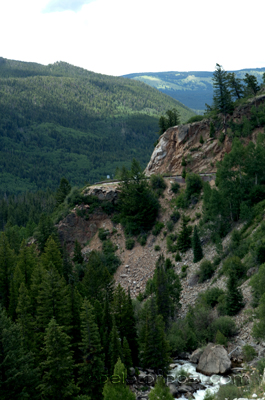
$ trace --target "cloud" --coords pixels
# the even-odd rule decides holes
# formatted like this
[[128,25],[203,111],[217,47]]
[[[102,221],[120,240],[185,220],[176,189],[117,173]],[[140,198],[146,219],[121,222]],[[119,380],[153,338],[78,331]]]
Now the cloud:
[[68,11],[73,11],[75,12],[80,11],[83,5],[88,4],[96,0],[50,0],[50,1],[42,12],[47,13],[59,12]]

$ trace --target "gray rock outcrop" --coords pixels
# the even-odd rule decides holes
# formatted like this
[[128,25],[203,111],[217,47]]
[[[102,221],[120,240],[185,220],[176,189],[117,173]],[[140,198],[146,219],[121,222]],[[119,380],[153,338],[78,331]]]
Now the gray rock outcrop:
[[205,349],[200,357],[198,366],[197,367],[197,371],[209,376],[215,374],[223,374],[229,371],[231,367],[231,361],[228,356],[228,354],[224,347],[220,345],[216,345],[210,342]]

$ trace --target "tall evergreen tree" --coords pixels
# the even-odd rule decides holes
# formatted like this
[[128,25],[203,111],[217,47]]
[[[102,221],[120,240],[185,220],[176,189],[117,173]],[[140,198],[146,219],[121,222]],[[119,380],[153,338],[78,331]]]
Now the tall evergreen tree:
[[191,236],[192,228],[190,225],[188,228],[188,221],[187,217],[183,214],[182,217],[181,230],[177,240],[177,244],[178,250],[182,252],[186,252],[191,246]]
[[230,113],[233,109],[233,105],[229,88],[228,84],[229,80],[229,76],[227,72],[223,70],[222,66],[217,63],[216,66],[215,72],[213,74],[213,84],[214,94],[213,99],[215,108],[220,112],[226,115]]
[[194,255],[193,262],[196,263],[200,261],[203,257],[203,253],[200,241],[197,230],[197,226],[195,225],[192,239],[193,255]]
[[57,270],[60,275],[62,275],[63,269],[62,261],[62,257],[59,249],[57,244],[54,240],[52,236],[50,236],[47,241],[45,245],[44,251],[41,256],[41,260],[43,265],[45,269],[48,269],[51,263],[53,264],[53,265]]
[[26,285],[22,283],[19,289],[18,305],[16,310],[18,318],[17,321],[19,326],[21,330],[22,341],[23,347],[25,350],[29,351],[34,349],[35,339],[35,335],[34,326],[35,321],[33,315],[33,309]]
[[11,284],[12,275],[13,275],[15,267],[15,257],[14,253],[10,248],[7,238],[3,232],[0,235],[0,300],[3,307],[7,310],[9,309]]
[[237,272],[230,268],[229,273],[229,277],[227,283],[226,305],[226,310],[228,315],[232,316],[237,314],[243,306],[244,305],[243,300],[243,295],[241,289],[238,288],[238,278],[236,273]]
[[73,262],[75,263],[82,264],[84,262],[84,258],[81,251],[82,249],[80,243],[76,240],[75,239],[74,249]]
[[123,339],[123,345],[122,349],[123,357],[123,362],[124,364],[127,369],[133,366],[131,352],[128,342],[125,336]]
[[35,235],[36,238],[38,243],[38,247],[41,252],[43,253],[46,242],[50,236],[56,237],[56,230],[50,216],[47,215],[43,213],[40,217],[38,226]]
[[57,324],[55,319],[53,317],[48,325],[45,332],[43,354],[44,360],[41,364],[42,376],[42,383],[38,386],[44,399],[60,399],[60,398],[72,400],[74,395],[79,391],[78,387],[74,384],[73,373],[74,366],[72,352],[70,349],[70,339],[68,335],[63,332],[63,328]]
[[156,302],[158,313],[159,314],[161,314],[166,325],[168,324],[168,322],[171,312],[171,303],[169,293],[168,283],[165,268],[165,260],[163,255],[160,255],[160,256],[156,264],[155,283]]
[[21,335],[21,328],[10,320],[0,306],[0,342],[1,346],[0,357],[0,396],[1,400],[20,399],[25,399],[29,398],[33,400],[39,399],[39,394],[36,388],[39,382],[39,376],[36,368],[35,370],[33,354],[24,347]]
[[57,204],[58,205],[62,203],[66,197],[70,192],[71,190],[71,186],[66,178],[61,178],[60,185],[56,192],[55,197]]
[[101,345],[99,332],[97,324],[95,323],[94,310],[89,301],[85,299],[82,306],[81,317],[81,329],[82,341],[80,344],[80,349],[82,353],[83,361],[79,366],[79,377],[78,382],[83,394],[91,396],[91,398],[101,400],[103,386],[100,378],[103,374],[104,370],[104,358]]
[[66,285],[64,278],[60,277],[57,270],[51,265],[50,269],[46,271],[42,282],[40,288],[37,300],[38,304],[37,309],[37,326],[39,333],[39,340],[41,343],[44,333],[44,331],[52,317],[55,318],[58,323],[67,331],[69,330],[71,319],[71,305],[70,300],[69,289]]
[[141,340],[140,343],[141,356],[142,358],[141,362],[144,368],[153,368],[157,370],[160,369],[167,372],[170,361],[169,352],[169,344],[166,339],[165,330],[165,325],[162,316],[157,314],[157,309],[154,297],[152,297],[149,304],[146,306],[145,321],[141,329],[142,331],[140,335]]
[[245,76],[245,78],[243,79],[246,85],[245,92],[245,94],[246,96],[251,95],[256,95],[259,90],[260,90],[260,86],[258,84],[257,78],[253,75],[246,73]]
[[229,73],[227,74],[228,78],[228,85],[231,90],[231,95],[237,99],[239,99],[243,97],[243,87],[241,79],[237,78],[234,72],[233,73]]
[[116,325],[114,316],[113,315],[112,324],[112,329],[110,334],[109,345],[109,355],[110,367],[110,371],[112,371],[119,357],[122,358],[122,352],[121,339]]

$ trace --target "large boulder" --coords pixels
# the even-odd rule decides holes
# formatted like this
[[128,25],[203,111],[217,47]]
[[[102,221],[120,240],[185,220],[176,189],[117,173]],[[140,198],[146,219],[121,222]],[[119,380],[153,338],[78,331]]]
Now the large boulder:
[[201,356],[203,352],[203,349],[199,349],[201,348],[197,349],[190,355],[190,360],[191,362],[196,364],[198,363]]
[[222,374],[226,373],[230,370],[231,366],[231,361],[228,356],[228,354],[224,347],[220,345],[216,345],[210,342],[205,349],[200,357],[198,366],[197,367],[197,371],[209,376],[215,374]]

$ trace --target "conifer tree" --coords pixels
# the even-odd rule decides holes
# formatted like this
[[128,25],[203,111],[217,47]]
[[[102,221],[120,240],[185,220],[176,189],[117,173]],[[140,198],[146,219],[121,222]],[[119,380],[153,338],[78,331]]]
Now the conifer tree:
[[169,344],[166,339],[165,330],[165,325],[162,316],[157,314],[157,310],[154,297],[152,297],[146,311],[145,322],[142,328],[141,336],[142,340],[140,343],[141,347],[140,349],[142,352],[142,359],[141,361],[144,368],[153,368],[157,370],[162,369],[163,371],[167,371],[170,362],[169,351]]
[[45,245],[46,242],[50,236],[51,236],[55,237],[56,233],[56,231],[53,223],[50,217],[43,213],[44,214],[41,214],[39,222],[35,236],[37,240],[38,244],[38,247],[41,252],[43,252]]
[[245,94],[246,96],[251,95],[256,95],[260,88],[258,84],[257,78],[253,75],[246,73],[245,76],[245,78],[243,79],[247,86],[246,86],[245,90]]
[[82,264],[84,260],[84,258],[81,251],[82,249],[80,243],[76,240],[75,239],[74,249],[73,262],[75,263]]
[[156,264],[155,283],[156,302],[158,314],[161,314],[166,325],[168,324],[168,320],[171,313],[171,303],[169,293],[168,283],[165,268],[165,260],[163,255],[160,255],[160,256]]
[[17,259],[17,265],[19,268],[23,276],[23,281],[24,281],[27,288],[28,289],[30,288],[31,282],[31,276],[38,262],[38,257],[36,253],[36,249],[34,245],[28,246],[27,245],[25,241],[24,240],[21,244],[20,250]]
[[9,316],[14,320],[15,320],[17,315],[16,313],[17,301],[18,303],[19,289],[20,285],[25,282],[23,278],[25,278],[24,277],[18,265],[16,265],[14,272],[11,277],[10,292],[10,302],[8,312]]
[[75,282],[71,282],[68,286],[69,294],[70,309],[71,319],[70,326],[69,335],[71,338],[71,344],[74,354],[74,358],[76,362],[79,356],[79,351],[78,346],[81,340],[80,325],[81,327],[80,312],[82,304],[82,297],[74,283]]
[[118,332],[116,325],[114,316],[113,315],[112,324],[112,329],[110,334],[109,343],[109,357],[110,371],[112,371],[119,357],[122,358],[122,354],[121,339]]
[[112,378],[112,380],[105,383],[103,390],[103,400],[136,400],[136,397],[134,393],[133,394],[127,386],[126,388],[126,382],[127,372],[125,367],[120,358],[119,358],[115,366]]
[[37,325],[39,332],[39,340],[41,341],[43,337],[45,328],[46,328],[50,320],[54,317],[58,323],[68,331],[69,329],[71,318],[71,309],[70,300],[69,289],[66,285],[64,278],[60,277],[57,270],[51,265],[50,269],[46,271],[42,282],[40,288],[37,300],[38,304],[37,309]]
[[125,306],[124,319],[124,327],[125,325],[124,335],[126,338],[128,342],[130,349],[131,349],[133,365],[137,365],[138,363],[138,353],[139,349],[138,348],[137,335],[136,322],[134,310],[130,293],[130,288],[128,288],[128,292],[126,298]]
[[102,327],[99,327],[101,335],[102,343],[105,356],[105,364],[108,369],[110,369],[110,362],[109,345],[109,341],[110,333],[112,329],[112,318],[110,310],[110,304],[109,299],[107,293],[104,300],[103,314],[102,317]]
[[19,289],[18,305],[16,310],[18,318],[17,321],[21,331],[22,340],[23,348],[28,351],[33,350],[35,341],[34,338],[35,334],[34,329],[34,318],[32,314],[33,309],[26,285],[22,283]]
[[1,400],[4,400],[28,398],[35,400],[39,399],[39,394],[35,387],[39,384],[39,378],[38,371],[34,366],[34,360],[32,352],[28,351],[22,344],[21,331],[19,325],[13,323],[0,306],[0,341],[1,345],[0,360],[0,396]]
[[102,392],[101,377],[104,371],[104,358],[102,351],[99,332],[97,324],[95,323],[94,310],[89,301],[85,299],[82,306],[81,317],[81,331],[82,341],[80,344],[80,349],[82,353],[83,362],[79,366],[79,377],[78,382],[83,394],[91,396],[91,398],[101,400],[102,396]]
[[215,130],[213,122],[211,120],[210,125],[210,138],[213,138],[215,133]]
[[58,205],[62,203],[66,197],[70,192],[71,190],[71,186],[66,178],[62,177],[64,178],[61,178],[60,185],[56,192],[55,197],[57,204]]
[[195,224],[193,235],[192,241],[193,253],[194,256],[193,261],[195,263],[199,262],[203,257],[203,253],[200,241],[197,230],[197,226]]
[[123,356],[123,362],[125,366],[127,369],[133,366],[131,352],[128,342],[125,336],[123,339],[123,346],[122,350]]
[[68,283],[70,279],[70,275],[72,275],[73,271],[73,269],[72,264],[68,253],[67,251],[66,244],[65,242],[63,247],[62,264],[62,272],[66,282]]
[[181,230],[177,240],[177,244],[178,250],[182,252],[186,252],[191,246],[191,236],[192,228],[187,226],[188,224],[188,220],[186,216],[184,215],[182,215],[182,217]]
[[31,284],[29,292],[29,295],[31,299],[31,303],[33,308],[33,315],[36,316],[37,311],[37,299],[39,295],[39,293],[41,289],[41,285],[44,279],[46,272],[43,267],[42,264],[38,264],[35,268],[32,274],[31,279]]
[[230,113],[233,109],[233,104],[228,84],[229,78],[228,74],[227,72],[223,70],[222,66],[217,63],[216,66],[215,72],[213,74],[213,84],[214,94],[213,98],[215,109],[224,114],[225,115]]
[[45,245],[44,252],[42,253],[41,260],[43,265],[45,269],[48,269],[51,263],[53,264],[53,265],[57,270],[60,275],[62,275],[63,270],[62,259],[60,251],[57,244],[54,240],[53,237],[50,236],[47,241]]
[[236,315],[240,310],[243,306],[243,295],[241,289],[238,288],[238,280],[236,272],[232,269],[230,269],[229,272],[229,277],[227,283],[226,305],[227,314],[231,316]]
[[154,388],[151,391],[148,396],[148,399],[151,400],[174,400],[174,397],[171,395],[169,387],[166,385],[164,380],[163,377],[158,377],[157,381]]
[[11,278],[14,271],[15,265],[15,257],[14,253],[10,248],[7,238],[3,232],[0,235],[0,300],[3,307],[8,311],[10,300]]
[[228,84],[231,90],[231,95],[237,99],[239,99],[243,97],[243,87],[241,79],[237,78],[236,77],[235,73],[233,72],[234,73],[229,73],[227,74],[228,78]]
[[58,399],[62,398],[65,399],[72,400],[73,396],[77,393],[79,389],[74,383],[73,374],[74,365],[73,361],[72,352],[70,349],[70,339],[68,335],[63,332],[63,328],[57,324],[55,319],[52,318],[45,331],[43,354],[44,360],[41,364],[42,376],[42,382],[38,387],[42,394],[43,398]]

